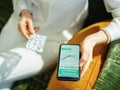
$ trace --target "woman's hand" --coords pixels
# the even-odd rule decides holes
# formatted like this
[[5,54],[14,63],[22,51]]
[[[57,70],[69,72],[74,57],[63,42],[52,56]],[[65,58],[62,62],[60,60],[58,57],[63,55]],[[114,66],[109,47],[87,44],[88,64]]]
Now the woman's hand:
[[95,47],[95,42],[91,40],[93,39],[89,38],[91,37],[89,36],[85,38],[81,45],[81,56],[82,54],[80,61],[81,73],[81,77],[84,75],[88,68],[92,60],[93,51],[94,45]]
[[28,36],[36,32],[37,30],[38,32],[39,27],[34,27],[33,24],[33,17],[29,10],[22,10],[20,14],[21,19],[20,20],[18,24],[19,31],[21,32],[23,36],[27,39],[30,37]]
[[82,54],[80,61],[79,66],[80,64],[81,70],[81,77],[83,77],[83,76],[86,72],[92,60],[93,53],[93,49],[96,44],[105,43],[108,41],[108,37],[105,32],[106,31],[99,30],[101,31],[99,31],[96,33],[90,35],[86,37],[83,41],[81,45],[81,56]]

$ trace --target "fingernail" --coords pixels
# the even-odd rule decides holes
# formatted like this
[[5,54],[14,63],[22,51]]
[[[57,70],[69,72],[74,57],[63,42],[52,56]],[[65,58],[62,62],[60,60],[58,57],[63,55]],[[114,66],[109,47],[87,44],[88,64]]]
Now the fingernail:
[[79,66],[82,67],[83,66],[83,62],[82,64],[81,62]]
[[32,35],[33,34],[36,32],[32,31]]

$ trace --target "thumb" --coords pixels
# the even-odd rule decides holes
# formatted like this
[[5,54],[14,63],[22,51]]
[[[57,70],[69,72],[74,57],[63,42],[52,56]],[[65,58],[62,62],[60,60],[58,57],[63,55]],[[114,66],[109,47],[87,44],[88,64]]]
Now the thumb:
[[87,62],[85,60],[81,59],[80,58],[79,66],[82,67],[83,67],[83,65]]
[[41,27],[38,26],[34,27],[34,31],[37,32],[40,28]]

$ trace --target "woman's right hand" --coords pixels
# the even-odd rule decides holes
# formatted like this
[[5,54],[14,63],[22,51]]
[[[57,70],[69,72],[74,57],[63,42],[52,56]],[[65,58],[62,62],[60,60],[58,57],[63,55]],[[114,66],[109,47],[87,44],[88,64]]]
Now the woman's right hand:
[[23,36],[27,39],[28,39],[31,34],[35,33],[35,30],[36,32],[39,28],[40,27],[35,27],[34,29],[33,22],[33,17],[29,10],[25,9],[26,10],[22,10],[20,14],[21,19],[20,20],[18,24],[19,31],[20,31]]

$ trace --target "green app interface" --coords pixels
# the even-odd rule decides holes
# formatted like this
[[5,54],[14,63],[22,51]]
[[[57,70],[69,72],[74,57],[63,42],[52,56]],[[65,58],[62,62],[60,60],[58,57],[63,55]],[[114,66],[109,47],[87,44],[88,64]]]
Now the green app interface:
[[60,56],[59,67],[58,76],[61,77],[70,77],[68,78],[72,77],[77,78],[79,77],[79,64],[78,66],[79,60],[79,49],[80,51],[79,45],[62,45],[61,47]]

